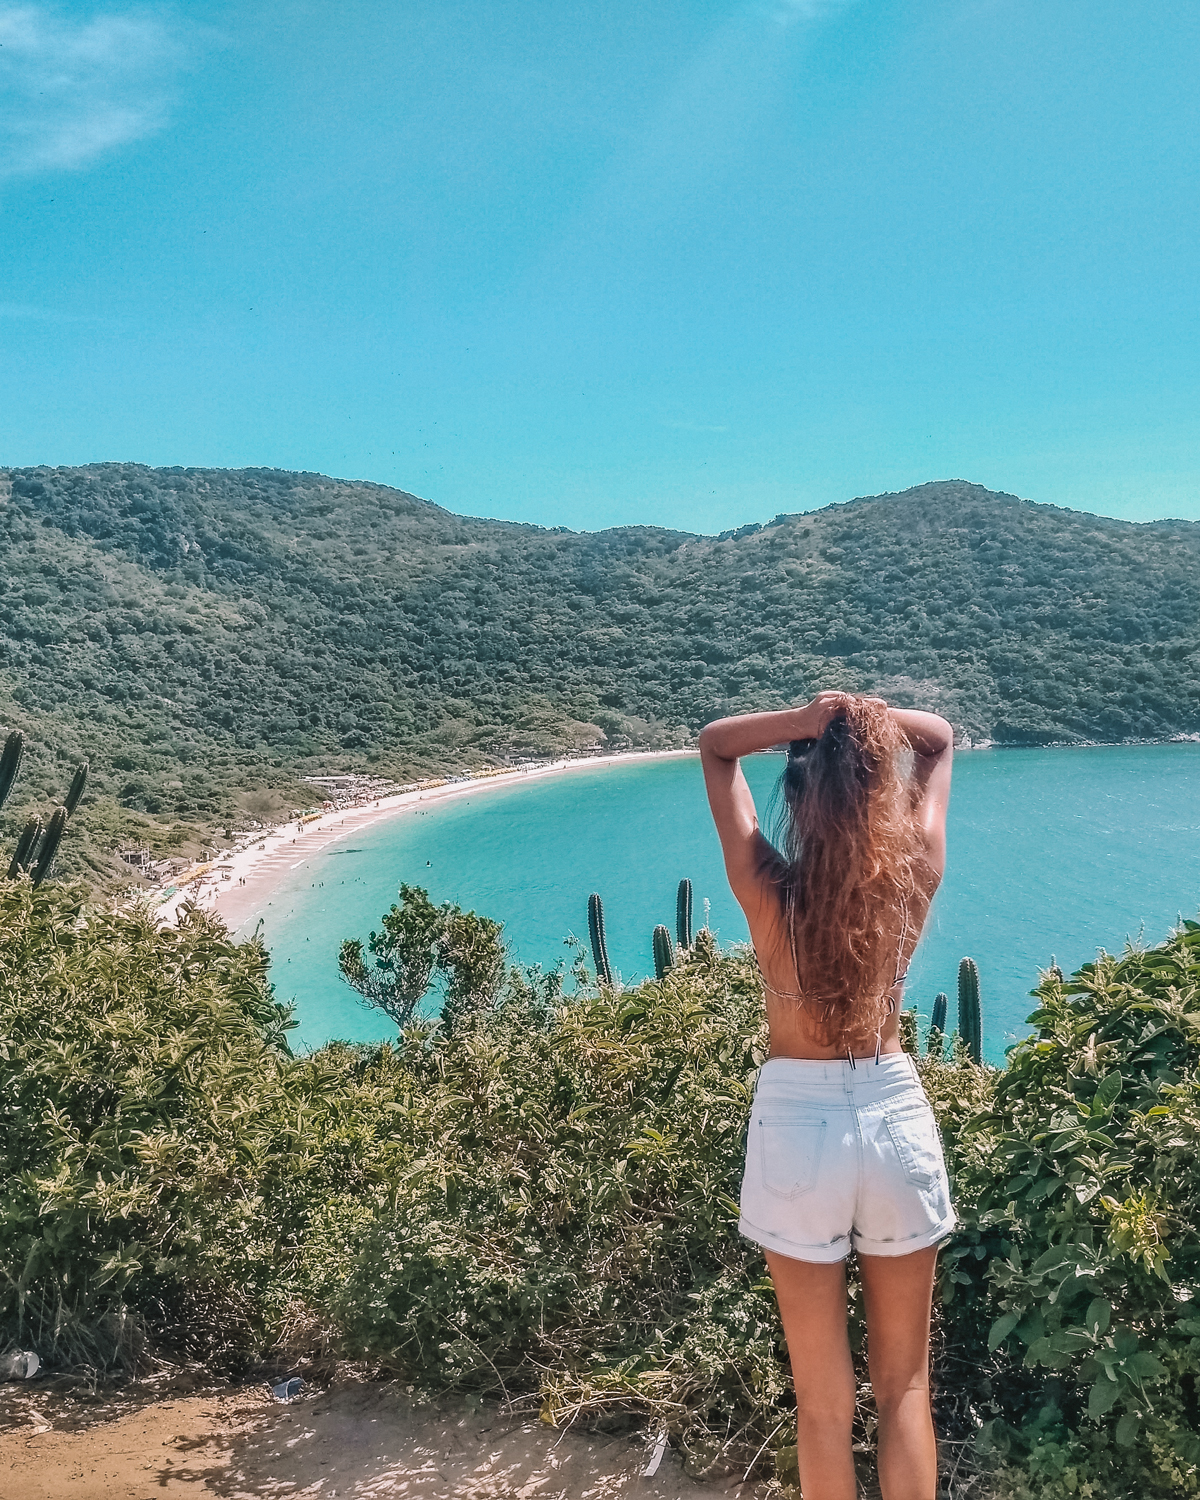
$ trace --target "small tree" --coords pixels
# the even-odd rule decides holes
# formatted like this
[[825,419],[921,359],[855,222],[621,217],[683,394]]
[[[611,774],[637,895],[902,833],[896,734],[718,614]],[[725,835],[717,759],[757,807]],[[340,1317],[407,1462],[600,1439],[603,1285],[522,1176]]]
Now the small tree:
[[443,987],[443,1015],[450,1025],[458,1015],[492,1005],[504,981],[507,955],[502,939],[502,925],[450,902],[435,907],[424,888],[401,884],[398,901],[382,919],[382,931],[371,933],[366,947],[374,963],[368,963],[360,940],[346,940],[341,947],[338,964],[342,977],[357,992],[365,1006],[382,1010],[402,1030],[413,1018],[422,1000],[439,977]]
[[486,1009],[494,1004],[505,979],[507,954],[502,939],[502,924],[471,911],[463,913],[459,907],[446,905],[447,919],[439,949],[438,965],[446,975],[442,1014],[446,1024],[453,1025],[457,1018],[469,1012]]

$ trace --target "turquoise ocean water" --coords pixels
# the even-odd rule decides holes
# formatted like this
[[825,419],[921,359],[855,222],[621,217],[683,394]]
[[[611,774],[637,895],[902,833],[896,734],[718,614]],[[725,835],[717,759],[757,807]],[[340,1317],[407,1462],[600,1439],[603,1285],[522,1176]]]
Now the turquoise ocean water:
[[[503,921],[515,958],[549,967],[566,956],[565,935],[587,936],[587,895],[597,890],[604,898],[610,962],[628,984],[652,970],[651,937],[655,923],[674,929],[675,885],[685,874],[694,881],[696,926],[709,900],[711,925],[723,943],[747,939],[745,923],[725,884],[717,841],[709,817],[697,758],[589,767],[515,786],[494,788],[390,819],[319,852],[293,870],[261,912],[278,996],[297,1003],[299,1045],[316,1046],[333,1037],[368,1040],[395,1034],[386,1019],[363,1009],[337,975],[337,950],[343,937],[368,935],[404,880]],[[955,998],[958,960],[969,953],[981,966],[986,1054],[998,1063],[1032,1008],[1028,992],[1053,954],[1068,971],[1093,957],[1098,947],[1119,951],[1127,938],[1161,941],[1180,914],[1194,917],[1200,904],[1200,744],[974,752],[955,758],[948,872],[911,970],[907,998],[926,1018],[938,989]],[[745,763],[764,824],[782,758],[762,755]]]

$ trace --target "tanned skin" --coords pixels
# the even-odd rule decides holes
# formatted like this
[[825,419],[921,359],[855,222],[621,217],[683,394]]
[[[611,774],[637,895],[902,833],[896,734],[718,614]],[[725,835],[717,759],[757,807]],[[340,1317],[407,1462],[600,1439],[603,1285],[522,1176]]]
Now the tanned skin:
[[[878,1467],[883,1500],[935,1500],[936,1448],[929,1401],[929,1331],[936,1248],[898,1257],[858,1256],[867,1319],[870,1374],[879,1416]],[[851,1446],[855,1383],[847,1333],[846,1264],[816,1264],[766,1251],[787,1340],[796,1393],[800,1479],[805,1500],[855,1500],[857,1489]],[[779,858],[761,832],[753,798],[740,766],[740,757],[795,740],[818,738],[838,710],[844,695],[823,691],[802,708],[716,720],[700,733],[700,749],[708,796],[731,888],[745,914],[767,985],[787,995],[799,991],[780,899],[772,874]],[[916,822],[924,845],[927,880],[903,945],[899,973],[905,970],[944,870],[953,742],[952,726],[934,714],[888,708],[912,745]],[[830,1060],[844,1055],[825,1044],[807,1022],[802,1005],[766,991],[771,1056]],[[899,1052],[898,1005],[880,1032],[880,1051]]]

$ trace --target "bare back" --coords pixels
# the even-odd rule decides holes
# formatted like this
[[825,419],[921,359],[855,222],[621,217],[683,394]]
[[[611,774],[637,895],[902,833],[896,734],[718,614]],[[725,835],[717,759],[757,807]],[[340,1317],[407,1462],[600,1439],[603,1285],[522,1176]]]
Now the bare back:
[[[778,877],[780,856],[761,832],[753,798],[738,761],[742,755],[793,739],[817,738],[841,696],[823,693],[802,709],[723,720],[707,727],[701,736],[701,751],[710,805],[722,846],[730,886],[746,917],[763,978],[772,1056],[831,1060],[844,1054],[826,1043],[805,1011],[793,962]],[[891,935],[896,955],[892,1010],[882,1025],[877,1041],[880,1052],[900,1051],[898,1015],[904,979],[945,866],[945,827],[949,796],[953,738],[949,723],[933,715],[891,708],[913,747],[914,820],[924,848],[923,872],[928,872]],[[874,1036],[867,1056],[877,1049]]]
[[[823,1043],[805,1011],[791,954],[784,913],[777,886],[766,877],[761,884],[759,900],[744,906],[763,983],[770,1036],[770,1056],[833,1059],[845,1055],[838,1049]],[[894,935],[893,945],[896,956],[895,980],[888,994],[894,1003],[879,1032],[878,1043],[880,1052],[900,1051],[899,1019],[904,983],[913,952],[917,946],[938,880],[930,871],[929,887],[908,903],[907,918]],[[750,904],[756,912],[753,919],[750,914]]]

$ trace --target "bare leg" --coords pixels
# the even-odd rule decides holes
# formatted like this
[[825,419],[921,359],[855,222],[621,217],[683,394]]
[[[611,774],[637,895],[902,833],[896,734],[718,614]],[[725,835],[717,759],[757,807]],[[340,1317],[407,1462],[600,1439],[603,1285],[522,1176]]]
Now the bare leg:
[[883,1500],[935,1500],[937,1455],[930,1405],[929,1380],[929,1341],[933,1283],[937,1247],[899,1257],[859,1256],[858,1261],[863,1288],[868,1335],[868,1363],[879,1416],[878,1469]]
[[822,1264],[800,1261],[768,1251],[765,1255],[775,1288],[788,1345],[797,1402],[798,1463],[804,1500],[855,1500],[857,1489],[850,1445],[855,1402],[855,1381],[847,1334],[845,1262]]

